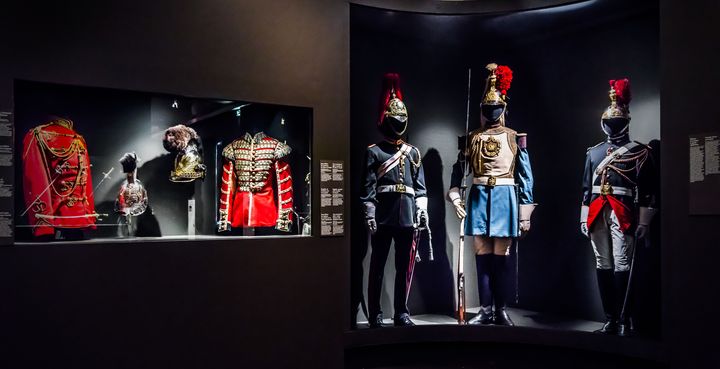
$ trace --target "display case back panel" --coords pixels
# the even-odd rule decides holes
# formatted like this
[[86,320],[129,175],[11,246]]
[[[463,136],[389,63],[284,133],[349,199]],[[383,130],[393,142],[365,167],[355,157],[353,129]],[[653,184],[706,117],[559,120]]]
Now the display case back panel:
[[[310,234],[310,187],[312,108],[227,100],[197,98],[156,93],[63,85],[17,80],[14,89],[16,143],[15,148],[15,220],[16,242],[41,241],[135,239],[246,236],[294,236]],[[221,230],[224,212],[227,226]]]

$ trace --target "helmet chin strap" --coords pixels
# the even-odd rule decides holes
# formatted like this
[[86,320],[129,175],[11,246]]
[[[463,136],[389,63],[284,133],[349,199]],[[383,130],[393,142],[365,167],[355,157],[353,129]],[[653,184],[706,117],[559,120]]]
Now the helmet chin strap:
[[403,135],[406,132],[407,128],[407,124],[406,122],[405,126],[402,131],[398,132],[395,129],[391,123],[390,126],[390,127],[393,133],[397,135],[399,137]]
[[607,131],[604,125],[602,119],[600,123],[600,124],[603,131],[607,136],[609,140],[614,140],[619,138],[627,134],[629,129],[629,121],[621,131],[615,134],[614,135]]
[[407,119],[404,123],[404,125],[403,129],[399,132],[395,129],[394,124],[392,124],[392,122],[387,121],[386,120],[385,125],[389,126],[389,130],[398,137],[400,137],[406,132],[408,125]]

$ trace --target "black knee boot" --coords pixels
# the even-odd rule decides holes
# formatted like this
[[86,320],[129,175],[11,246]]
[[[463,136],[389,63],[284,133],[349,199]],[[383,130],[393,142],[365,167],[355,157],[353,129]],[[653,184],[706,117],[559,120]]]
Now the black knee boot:
[[597,269],[597,278],[600,295],[603,307],[606,317],[606,321],[602,328],[596,331],[597,333],[612,334],[617,333],[618,327],[618,320],[617,297],[615,283],[614,273],[612,269]]
[[493,319],[492,310],[492,296],[489,283],[490,275],[490,271],[492,270],[493,256],[492,254],[488,254],[484,255],[476,255],[476,264],[478,287],[479,301],[481,306],[478,314],[469,321],[468,324],[491,324]]
[[506,274],[507,265],[506,267],[507,256],[503,255],[493,255],[493,267],[490,281],[494,302],[495,311],[494,314],[494,324],[499,325],[514,326],[514,324],[507,313],[505,308],[506,302]]
[[[628,287],[629,277],[629,271],[622,272],[616,272],[614,273],[616,297],[616,303],[617,305],[616,310],[618,313],[618,325],[617,334],[620,336],[625,336],[630,334],[631,327],[630,326],[630,302],[631,298],[627,294],[629,286]],[[627,295],[627,301],[625,300]]]

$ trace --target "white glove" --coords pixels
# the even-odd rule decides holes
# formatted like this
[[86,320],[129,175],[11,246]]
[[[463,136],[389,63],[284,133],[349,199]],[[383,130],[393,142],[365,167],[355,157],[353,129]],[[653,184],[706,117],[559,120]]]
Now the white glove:
[[647,237],[648,233],[648,226],[647,226],[643,224],[639,224],[636,228],[635,235],[636,240],[641,240]]
[[583,205],[582,207],[581,205],[580,224],[580,228],[581,232],[585,237],[590,238],[589,231],[587,223],[587,220],[589,212],[589,206]]
[[419,228],[426,228],[428,225],[428,220],[429,220],[427,211],[424,209],[418,209],[416,213],[416,225],[417,223]]
[[415,217],[416,215],[415,223],[421,228],[427,228],[429,220],[427,209],[428,204],[428,200],[426,196],[425,196],[415,198],[416,212]]
[[455,208],[456,216],[460,219],[464,219],[467,215],[460,193],[460,189],[456,187],[452,187],[447,194],[447,199],[452,203]]
[[522,204],[519,206],[520,228],[521,233],[526,233],[530,231],[531,225],[531,216],[534,210],[537,205],[535,204]]
[[521,220],[520,223],[520,230],[522,233],[526,233],[530,231],[531,225],[531,224],[530,220]]
[[458,198],[458,199],[453,200],[453,204],[455,208],[456,216],[460,219],[464,219],[467,215],[463,202]]
[[366,227],[371,234],[375,234],[377,231],[377,223],[375,218],[367,218],[366,221]]
[[657,212],[657,209],[646,207],[640,207],[639,210],[638,225],[636,229],[635,234],[636,240],[640,240],[646,238],[648,235],[649,230],[649,225]]

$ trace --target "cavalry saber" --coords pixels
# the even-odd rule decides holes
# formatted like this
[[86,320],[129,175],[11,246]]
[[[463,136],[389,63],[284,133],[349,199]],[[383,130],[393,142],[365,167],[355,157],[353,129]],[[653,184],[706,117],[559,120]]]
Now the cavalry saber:
[[101,172],[103,173],[103,177],[93,190],[93,192],[95,192],[105,180],[111,178],[110,175],[113,172],[114,168],[112,166],[108,172]]
[[[515,297],[515,305],[519,304],[519,241],[520,237],[516,237],[514,241],[515,241]],[[516,184],[515,187],[516,197],[518,200],[517,213],[520,214],[520,210],[519,199],[520,197],[519,192],[519,188]],[[520,224],[520,218],[518,215],[518,231],[521,235]]]
[[406,273],[406,303],[408,301],[412,284],[414,274],[415,264],[422,261],[419,251],[419,246],[421,238],[421,234],[424,229],[428,232],[429,248],[429,252],[428,261],[434,261],[434,255],[432,245],[432,238],[429,224],[425,227],[420,227],[416,224],[413,224],[413,238],[410,253],[410,258],[407,272]]
[[[465,229],[464,224],[464,219],[461,219],[460,230],[460,234],[458,262],[458,275],[457,279],[458,301],[457,307],[458,313],[458,324],[462,325],[466,324],[465,315],[465,287],[464,264],[464,233]],[[461,194],[465,191],[461,190]]]
[[[458,269],[457,284],[458,302],[457,307],[458,313],[458,324],[463,325],[467,323],[465,318],[466,312],[465,280],[464,269],[465,219],[461,217],[460,224],[459,249],[458,252]],[[471,78],[471,68],[468,68],[468,76],[467,99],[466,111],[465,134],[465,144],[461,155],[463,170],[463,177],[460,190],[461,201],[465,202],[466,188],[467,188],[466,181],[469,174],[466,155],[468,145],[470,104]]]
[[405,300],[407,304],[409,298],[412,282],[414,274],[415,264],[421,260],[418,250],[418,246],[420,237],[420,231],[417,224],[413,224],[413,235],[411,247],[409,260],[408,269],[406,273],[406,293]]
[[[632,259],[631,261],[626,290],[624,295],[623,302],[620,314],[620,320],[621,322],[625,321],[629,299],[631,292],[631,288],[633,277],[634,272],[635,260],[637,256],[638,243],[636,238],[633,247]],[[646,235],[644,241],[647,242],[647,238],[650,235]]]
[[428,224],[426,228],[428,234],[429,250],[428,249],[429,255],[428,254],[429,261],[434,261],[434,253],[432,239],[432,235],[429,223],[428,221]]

